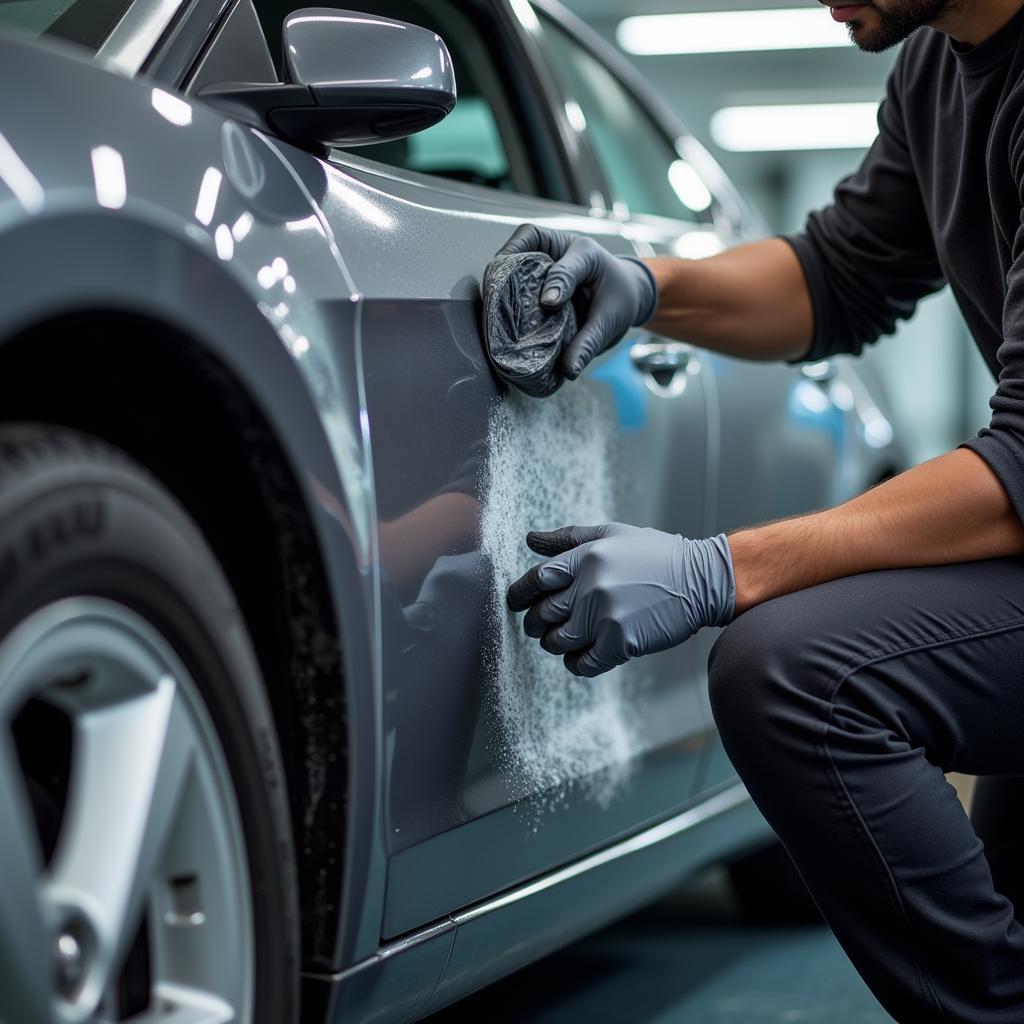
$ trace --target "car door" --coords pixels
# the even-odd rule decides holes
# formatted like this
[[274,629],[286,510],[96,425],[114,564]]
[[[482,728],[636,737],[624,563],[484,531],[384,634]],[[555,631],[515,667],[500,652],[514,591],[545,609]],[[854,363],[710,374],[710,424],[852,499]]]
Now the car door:
[[[653,367],[639,362],[631,339],[597,363],[585,379],[540,402],[498,386],[487,363],[480,331],[480,279],[486,263],[519,223],[526,220],[590,234],[615,253],[633,252],[618,223],[579,202],[557,201],[559,168],[574,173],[572,147],[564,142],[521,43],[524,28],[505,3],[428,0],[361,0],[363,11],[432,27],[449,43],[459,83],[460,102],[446,121],[400,145],[332,153],[323,209],[358,292],[366,429],[370,437],[378,518],[383,730],[387,796],[384,816],[389,858],[384,936],[392,937],[565,862],[684,804],[693,790],[705,729],[685,652],[668,652],[593,681],[576,679],[525,635],[503,602],[507,583],[536,559],[523,543],[528,529],[620,519],[659,525],[701,518],[705,414],[699,376],[682,377],[662,394],[653,387]],[[675,407],[688,424],[679,447]]]

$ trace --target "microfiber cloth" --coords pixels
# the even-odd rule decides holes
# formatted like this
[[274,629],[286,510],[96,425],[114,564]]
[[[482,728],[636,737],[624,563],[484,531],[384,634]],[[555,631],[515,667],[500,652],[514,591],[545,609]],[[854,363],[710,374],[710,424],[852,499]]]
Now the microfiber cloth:
[[483,282],[483,310],[485,347],[494,370],[501,379],[534,397],[545,397],[554,393],[564,382],[560,367],[561,353],[577,331],[576,317],[571,301],[550,314],[540,307],[539,297],[546,275],[554,261],[545,254],[538,251],[495,257],[486,267]]

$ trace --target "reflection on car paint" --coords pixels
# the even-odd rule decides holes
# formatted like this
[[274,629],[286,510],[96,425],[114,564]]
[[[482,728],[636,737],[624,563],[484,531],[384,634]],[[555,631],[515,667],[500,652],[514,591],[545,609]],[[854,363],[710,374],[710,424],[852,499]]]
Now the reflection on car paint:
[[613,396],[619,428],[624,431],[637,431],[644,427],[646,420],[646,406],[648,398],[643,380],[631,363],[629,349],[633,339],[629,337],[622,340],[610,356],[593,367],[590,374],[593,379],[607,383]]
[[0,132],[0,179],[20,203],[26,212],[32,214],[40,212],[45,202],[44,192],[38,180],[8,141],[4,135]]

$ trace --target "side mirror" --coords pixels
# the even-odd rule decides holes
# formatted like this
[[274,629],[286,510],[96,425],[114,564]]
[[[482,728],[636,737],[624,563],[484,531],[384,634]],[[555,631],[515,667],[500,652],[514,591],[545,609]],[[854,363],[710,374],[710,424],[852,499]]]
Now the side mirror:
[[304,148],[317,150],[389,141],[405,137],[438,123],[454,108],[457,94],[452,60],[442,39],[430,30],[382,17],[335,9],[311,8],[295,11],[285,19],[283,33],[285,84],[227,83],[205,86],[196,94],[238,120],[284,138]]

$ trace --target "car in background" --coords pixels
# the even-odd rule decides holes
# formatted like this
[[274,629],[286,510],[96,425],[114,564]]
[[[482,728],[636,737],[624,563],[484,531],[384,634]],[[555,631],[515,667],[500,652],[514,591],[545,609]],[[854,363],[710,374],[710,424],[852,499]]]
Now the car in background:
[[592,681],[573,678],[525,637],[503,603],[504,586],[529,563],[527,529],[615,519],[701,536],[842,501],[905,466],[880,387],[843,359],[806,365],[744,363],[636,328],[577,381],[542,402],[505,390],[490,372],[479,328],[482,268],[520,222],[530,221],[588,234],[616,254],[704,257],[765,230],[710,157],[602,40],[551,0],[352,0],[354,11],[264,0],[27,0],[0,7],[0,422],[0,857],[7,895],[0,903],[0,1020],[180,1020],[273,1022],[302,1021],[408,1021],[424,1016],[656,896],[695,868],[764,847],[773,839],[724,755],[707,702],[706,659],[716,631]]

